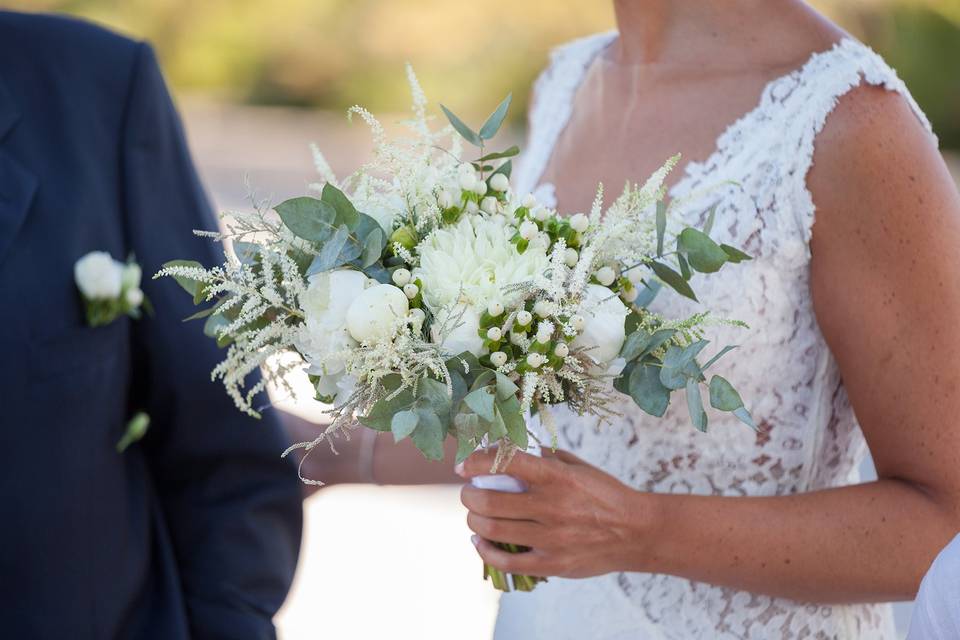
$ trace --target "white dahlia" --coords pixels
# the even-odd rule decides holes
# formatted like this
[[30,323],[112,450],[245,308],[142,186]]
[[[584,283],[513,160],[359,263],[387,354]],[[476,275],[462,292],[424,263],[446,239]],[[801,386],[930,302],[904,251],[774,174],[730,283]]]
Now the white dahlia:
[[510,241],[513,229],[481,216],[466,216],[456,224],[438,229],[428,236],[419,246],[420,266],[415,270],[414,277],[422,281],[424,302],[434,314],[459,304],[465,304],[477,310],[484,310],[492,303],[499,303],[509,308],[512,296],[503,290],[505,286],[531,281],[547,269],[549,260],[543,247],[531,246],[521,255]]

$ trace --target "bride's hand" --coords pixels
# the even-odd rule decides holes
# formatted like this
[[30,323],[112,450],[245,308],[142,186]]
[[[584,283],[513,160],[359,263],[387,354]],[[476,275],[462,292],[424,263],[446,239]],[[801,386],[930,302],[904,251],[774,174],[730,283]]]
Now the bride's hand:
[[[656,495],[635,491],[608,474],[564,451],[559,451],[544,458],[518,453],[504,472],[522,480],[528,487],[527,492],[516,494],[476,488],[467,483],[461,491],[461,501],[469,510],[467,525],[477,534],[474,539],[478,552],[485,562],[505,572],[528,575],[582,578],[617,571],[639,570],[654,544],[660,528]],[[469,457],[458,472],[465,479],[490,474],[494,453],[478,452]],[[490,540],[530,547],[532,551],[514,554],[498,549]]]

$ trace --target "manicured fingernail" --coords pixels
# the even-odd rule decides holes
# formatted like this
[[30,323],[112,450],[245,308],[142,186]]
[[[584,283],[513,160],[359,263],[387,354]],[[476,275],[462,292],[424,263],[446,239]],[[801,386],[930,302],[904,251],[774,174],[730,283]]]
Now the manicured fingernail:
[[475,547],[479,547],[480,537],[475,534],[471,536],[471,541]]
[[463,462],[462,462],[455,464],[454,470],[456,474],[462,477],[464,477],[465,468]]

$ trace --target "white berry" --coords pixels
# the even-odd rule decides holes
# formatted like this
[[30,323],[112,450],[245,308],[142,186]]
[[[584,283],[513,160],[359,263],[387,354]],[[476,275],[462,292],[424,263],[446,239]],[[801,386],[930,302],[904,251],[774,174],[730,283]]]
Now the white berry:
[[574,231],[581,233],[585,232],[589,225],[589,220],[587,216],[581,213],[573,215],[570,219],[570,224]]
[[414,299],[419,292],[419,287],[413,283],[409,283],[403,286],[403,291],[408,299]]
[[569,348],[567,344],[562,342],[557,344],[554,350],[555,355],[561,358],[565,358],[569,353]]
[[462,190],[467,191],[473,191],[476,186],[477,179],[473,174],[471,168],[471,173],[462,172],[459,178],[459,184]]
[[596,271],[594,275],[599,283],[604,286],[608,286],[612,285],[616,278],[616,273],[610,266],[604,266]]
[[465,206],[465,211],[469,214],[475,214],[478,210],[478,206],[476,202],[469,200]]
[[543,355],[534,352],[527,355],[526,361],[528,365],[534,368],[537,368],[543,364]]
[[532,321],[532,314],[525,310],[521,310],[516,317],[518,324],[525,327],[529,325]]
[[410,271],[405,268],[399,268],[393,272],[392,277],[393,283],[399,287],[402,287],[409,283],[411,279],[411,275]]
[[438,196],[438,205],[443,209],[447,209],[453,206],[454,199],[454,195],[450,192],[446,190],[442,190]]
[[533,309],[533,313],[537,316],[541,318],[545,318],[549,316],[551,311],[550,304],[544,300],[540,300],[535,303]]
[[484,196],[487,191],[487,185],[485,181],[481,179],[477,179],[474,184],[473,191],[479,195]]
[[487,310],[488,314],[492,317],[496,317],[502,314],[504,310],[504,308],[502,304],[498,302],[491,302],[488,306]]
[[533,222],[528,220],[522,223],[519,229],[519,233],[522,239],[530,240],[536,236],[539,232],[538,226]]
[[417,332],[421,329],[426,317],[425,312],[419,308],[412,308],[407,315],[407,320]]
[[492,341],[499,341],[502,337],[502,330],[498,327],[492,327],[488,329],[486,334],[488,339]]
[[536,206],[537,202],[536,197],[531,193],[529,193],[523,198],[521,203],[523,207],[527,208],[528,210],[532,210]]
[[490,363],[496,367],[500,367],[504,365],[507,361],[508,358],[505,352],[500,351],[496,351],[490,354]]
[[564,256],[564,261],[567,266],[572,268],[576,266],[579,259],[579,255],[576,249],[571,248],[567,247],[565,251]]
[[491,214],[497,213],[498,207],[498,202],[496,198],[492,196],[488,196],[483,198],[480,205],[480,209],[486,213]]
[[502,173],[497,173],[490,177],[490,186],[494,191],[503,192],[509,188],[509,179]]
[[533,213],[534,218],[539,221],[546,221],[550,217],[551,213],[549,209],[542,207],[538,207]]
[[570,318],[569,323],[570,327],[575,331],[579,332],[582,331],[585,325],[585,319],[580,315],[575,315]]

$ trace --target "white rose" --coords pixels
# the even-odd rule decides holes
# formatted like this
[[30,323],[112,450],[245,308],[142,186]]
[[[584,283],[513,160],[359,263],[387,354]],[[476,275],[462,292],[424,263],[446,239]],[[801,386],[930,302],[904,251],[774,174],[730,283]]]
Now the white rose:
[[396,326],[397,318],[405,318],[409,310],[409,301],[402,290],[392,285],[378,284],[363,291],[350,302],[346,317],[346,325],[351,336],[357,341],[370,343],[385,338],[392,328]]
[[575,348],[590,348],[587,355],[598,364],[608,364],[618,356],[625,339],[625,329],[624,322],[629,311],[620,299],[608,288],[593,284],[587,284],[579,311],[584,319],[584,327],[572,343]]
[[296,346],[311,366],[310,373],[317,375],[327,375],[341,372],[344,367],[343,359],[335,355],[357,345],[346,329],[346,314],[353,296],[366,285],[366,277],[361,272],[352,270],[337,270],[316,274],[310,277],[307,289],[300,297],[300,305],[305,317],[305,323],[296,342]]
[[123,272],[123,266],[112,258],[107,252],[95,251],[87,254],[75,263],[74,270],[75,280],[80,290],[87,299],[113,299],[119,296],[122,288]]
[[[483,338],[478,334],[479,328],[480,313],[471,306],[460,304],[450,309],[441,310],[435,318],[431,330],[431,338],[434,343],[440,343],[444,350],[454,356],[467,351],[479,357],[482,354],[483,346]],[[439,333],[441,328],[445,328],[447,332],[442,341]]]

